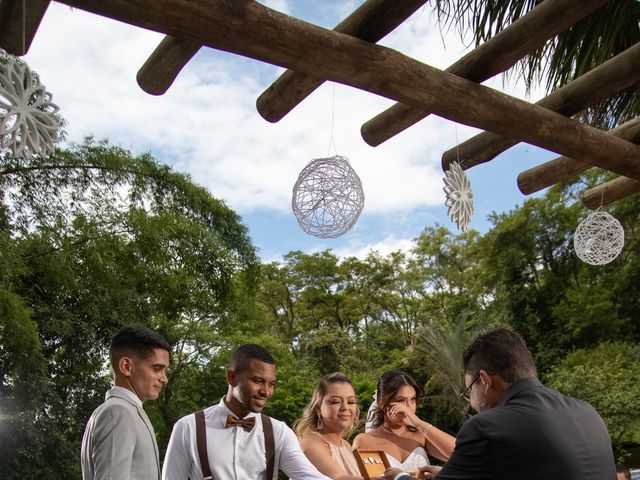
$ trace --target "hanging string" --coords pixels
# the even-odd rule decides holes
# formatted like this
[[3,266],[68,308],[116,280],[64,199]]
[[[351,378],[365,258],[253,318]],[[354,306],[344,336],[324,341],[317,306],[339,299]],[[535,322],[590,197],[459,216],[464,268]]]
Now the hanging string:
[[334,155],[337,155],[337,147],[334,138],[334,131],[335,109],[335,84],[336,83],[332,82],[332,101],[331,124],[331,132],[329,145],[328,152],[327,156],[331,154],[331,147],[333,146],[334,151]]
[[457,127],[457,123],[454,123],[455,132],[456,150],[456,160],[458,164],[460,164],[459,153],[459,145]]
[[22,11],[22,49],[23,55],[26,54],[26,0],[23,0]]

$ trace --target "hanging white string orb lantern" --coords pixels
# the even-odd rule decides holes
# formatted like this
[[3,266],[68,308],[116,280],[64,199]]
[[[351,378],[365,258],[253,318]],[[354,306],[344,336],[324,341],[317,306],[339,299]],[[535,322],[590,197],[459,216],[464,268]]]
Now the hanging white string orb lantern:
[[577,255],[582,261],[592,265],[602,265],[610,263],[619,255],[623,248],[624,244],[624,230],[619,221],[608,213],[598,209],[590,214],[587,218],[580,223],[575,232],[574,239],[574,248]]
[[445,204],[448,208],[447,212],[451,219],[458,227],[461,231],[465,231],[469,224],[474,213],[473,196],[470,182],[465,172],[458,162],[452,162],[447,170],[443,179],[445,186],[443,187],[446,197]]
[[9,55],[5,63],[0,62],[0,150],[10,149],[14,157],[21,157],[29,159],[34,155],[45,155],[53,152],[56,144],[60,139],[60,131],[63,121],[57,113],[60,109],[51,101],[52,96],[40,82],[37,75],[33,73],[25,63]]
[[322,238],[336,238],[350,230],[356,223],[364,207],[364,194],[361,181],[346,157],[337,155],[329,158],[313,159],[301,172],[293,188],[292,208],[300,226],[306,233]]

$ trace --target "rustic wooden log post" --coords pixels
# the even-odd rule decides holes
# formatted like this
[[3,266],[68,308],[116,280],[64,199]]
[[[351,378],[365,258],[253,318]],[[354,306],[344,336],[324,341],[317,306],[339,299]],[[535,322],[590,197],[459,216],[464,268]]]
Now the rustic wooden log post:
[[[446,71],[479,83],[507,70],[528,53],[543,45],[548,40],[605,4],[609,0],[591,0],[577,2],[573,0],[546,0],[482,45],[466,55],[448,68]],[[430,109],[418,110],[402,104],[396,104],[367,122],[361,128],[361,136],[370,146],[377,146],[433,113]]]
[[439,116],[468,125],[523,139],[528,142],[576,158],[588,158],[596,165],[622,175],[640,179],[640,147],[548,110],[429,66],[393,50],[346,35],[321,28],[279,13],[256,2],[237,2],[233,0],[203,0],[196,2],[184,0],[104,0],[60,0],[66,4],[145,28],[197,41],[204,45],[308,73],[384,96],[417,108],[428,106]]
[[197,52],[201,46],[198,42],[181,39],[171,36],[166,36],[161,42],[138,72],[136,78],[138,85],[146,92],[152,95],[163,95],[175,80],[178,74],[186,64]]
[[[392,31],[424,4],[428,0],[368,0],[335,27],[334,31],[347,34],[374,43],[378,41]],[[325,81],[321,78],[317,78],[297,71],[287,70],[264,92],[260,95],[256,102],[257,110],[263,118],[270,122],[278,122]]]
[[582,202],[588,208],[594,210],[601,206],[607,205],[623,198],[640,192],[640,180],[624,177],[619,177],[615,179],[587,190],[582,195]]
[[[592,164],[565,156],[561,156],[520,173],[517,181],[519,189],[523,194],[528,195],[543,189],[556,183],[565,181],[591,168]],[[609,134],[614,135],[625,140],[638,144],[640,143],[640,117],[637,117],[609,131]]]
[[2,48],[12,55],[21,56],[27,53],[43,17],[50,3],[50,0],[30,0],[26,3],[21,0],[2,0],[0,3],[0,48]]
[[[640,42],[571,82],[556,90],[535,104],[568,116],[578,113],[588,106],[595,104],[609,97],[613,94],[637,83],[640,79]],[[506,137],[487,132],[477,135],[444,153],[442,159],[442,167],[446,170],[451,162],[458,158],[462,159],[462,166],[466,169],[489,161],[521,141],[514,136]]]

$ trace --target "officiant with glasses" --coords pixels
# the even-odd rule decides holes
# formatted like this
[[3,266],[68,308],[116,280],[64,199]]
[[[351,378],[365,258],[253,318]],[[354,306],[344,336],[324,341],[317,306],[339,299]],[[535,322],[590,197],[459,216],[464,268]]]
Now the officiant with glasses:
[[[466,388],[461,395],[478,413],[465,422],[458,433],[452,455],[443,467],[423,467],[424,477],[439,480],[581,480],[616,480],[616,473],[610,437],[603,421],[596,411],[587,403],[546,387],[538,379],[533,358],[521,336],[515,332],[502,328],[479,335],[462,355]],[[410,476],[398,469],[389,469],[383,477],[387,480],[411,480]]]

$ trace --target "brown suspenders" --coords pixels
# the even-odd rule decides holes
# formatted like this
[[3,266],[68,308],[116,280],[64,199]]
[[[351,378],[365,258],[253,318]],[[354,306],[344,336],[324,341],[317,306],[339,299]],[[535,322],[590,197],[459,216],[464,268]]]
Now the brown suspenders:
[[[203,480],[213,480],[208,460],[204,411],[202,411],[195,412],[196,434],[197,448],[201,467],[203,475]],[[273,478],[275,459],[275,443],[271,418],[261,413],[265,446],[266,468],[266,480],[272,480]]]
[[273,480],[275,454],[275,449],[273,429],[271,418],[261,413],[263,428],[265,446],[266,466],[266,480]]
[[212,476],[207,453],[206,431],[205,424],[204,411],[203,410],[195,412],[196,434],[197,448],[204,480],[212,480]]

